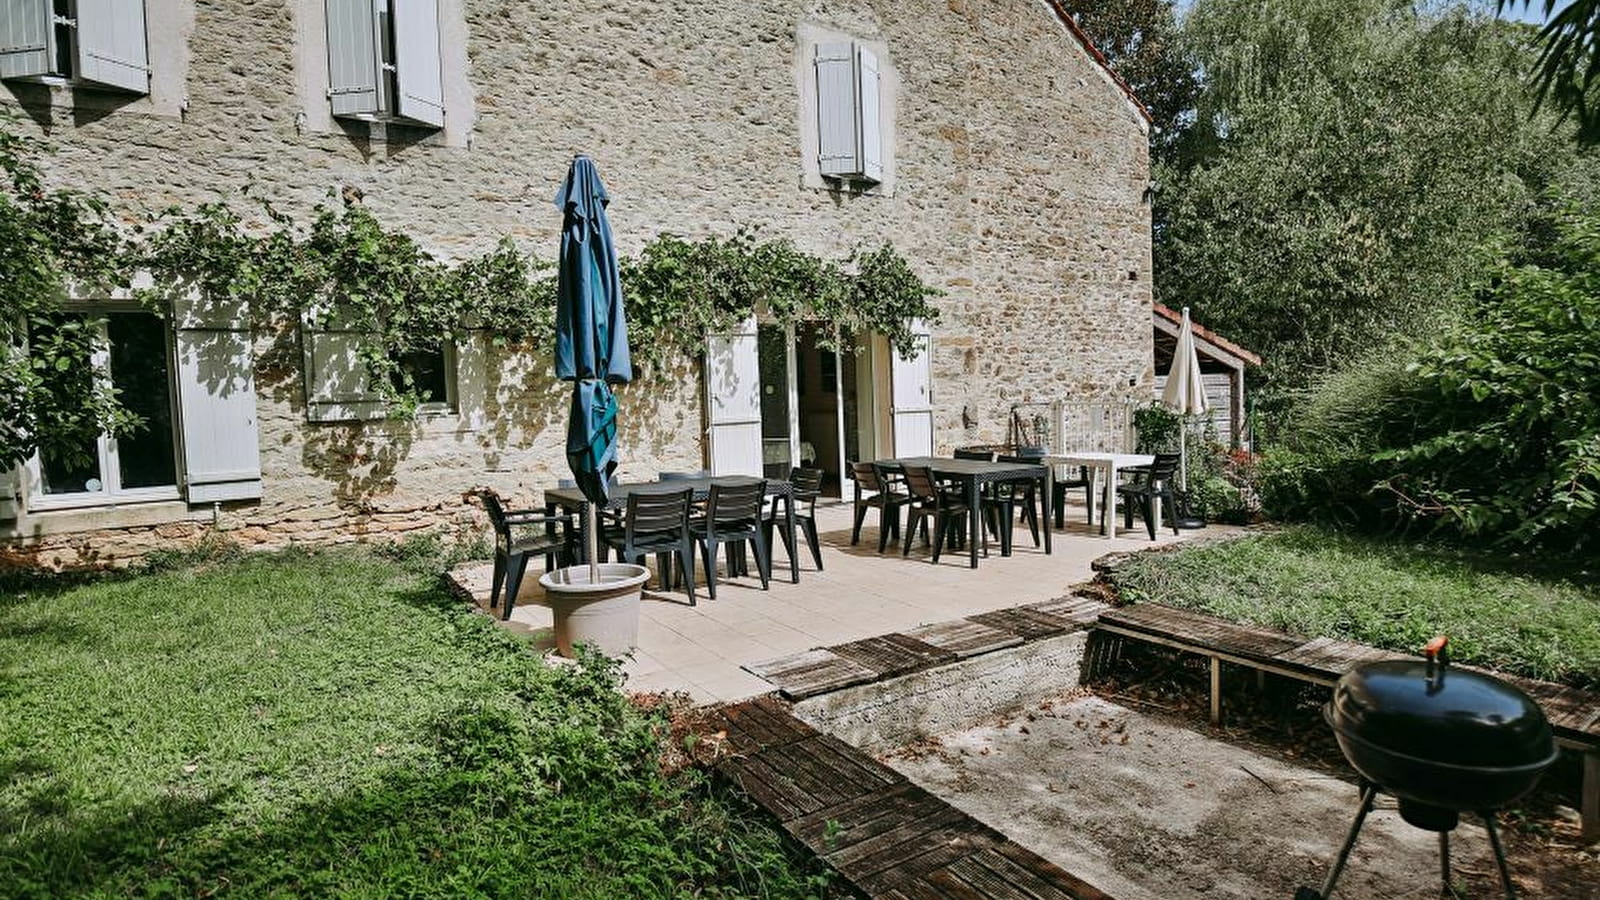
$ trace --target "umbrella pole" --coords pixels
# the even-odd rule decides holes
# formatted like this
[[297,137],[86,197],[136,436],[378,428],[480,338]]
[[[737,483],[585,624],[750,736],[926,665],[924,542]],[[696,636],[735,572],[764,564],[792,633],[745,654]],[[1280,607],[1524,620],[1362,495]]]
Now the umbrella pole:
[[1186,446],[1187,416],[1180,417],[1180,489],[1186,493],[1188,489],[1187,478],[1187,457]]
[[589,565],[589,583],[596,586],[599,582],[597,518],[594,501],[590,501],[585,506],[586,557]]

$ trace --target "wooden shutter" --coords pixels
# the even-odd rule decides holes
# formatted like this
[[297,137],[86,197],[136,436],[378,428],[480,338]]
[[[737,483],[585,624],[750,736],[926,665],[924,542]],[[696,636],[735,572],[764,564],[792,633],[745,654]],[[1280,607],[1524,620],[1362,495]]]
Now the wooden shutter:
[[49,49],[52,14],[50,0],[0,0],[0,79],[27,77],[45,74],[50,71],[50,54]]
[[818,44],[815,49],[820,173],[830,177],[853,176],[860,173],[858,153],[860,148],[856,110],[856,95],[855,61],[853,44],[845,42],[827,42]]
[[395,0],[390,4],[394,33],[396,77],[398,89],[396,111],[398,115],[416,122],[442,128],[445,118],[442,78],[438,0]]
[[487,426],[487,402],[490,388],[489,367],[489,342],[484,331],[472,331],[456,346],[455,359],[456,408],[463,428],[479,431]]
[[763,444],[761,427],[759,351],[757,322],[753,317],[742,321],[729,333],[708,335],[704,375],[706,381],[709,457],[713,474],[761,476],[763,472]]
[[77,76],[81,82],[144,94],[149,93],[149,73],[147,51],[145,14],[143,0],[76,0],[77,39]]
[[326,25],[329,66],[329,96],[333,115],[367,117],[378,114],[381,108],[379,96],[379,61],[377,43],[377,20],[373,0],[326,0]]
[[362,348],[376,337],[371,331],[341,328],[336,324],[320,326],[307,322],[302,325],[306,406],[308,420],[314,422],[336,422],[383,418],[387,411],[381,396],[370,389],[369,373],[361,354]]
[[175,303],[175,335],[179,407],[187,501],[193,504],[261,498],[262,488],[251,332],[238,304],[185,299]]
[[894,455],[900,457],[933,455],[933,420],[931,390],[931,333],[925,321],[917,320],[912,323],[912,329],[917,336],[918,348],[911,356],[904,356],[896,349],[891,364],[892,396],[891,416],[893,429]]
[[881,183],[883,176],[883,157],[880,92],[880,72],[878,59],[873,53],[858,44],[856,50],[857,82],[857,114],[860,139],[860,173],[864,178]]

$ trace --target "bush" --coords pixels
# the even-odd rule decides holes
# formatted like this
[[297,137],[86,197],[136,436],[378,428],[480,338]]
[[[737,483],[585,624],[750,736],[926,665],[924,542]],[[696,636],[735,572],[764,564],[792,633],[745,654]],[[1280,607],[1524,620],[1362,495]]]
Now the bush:
[[1408,528],[1419,525],[1514,547],[1577,551],[1593,543],[1600,497],[1600,355],[1594,342],[1600,331],[1600,221],[1571,218],[1563,222],[1552,252],[1542,264],[1504,268],[1478,300],[1474,313],[1458,327],[1413,352],[1409,365],[1398,354],[1328,379],[1304,401],[1299,432],[1267,458],[1261,496],[1274,516],[1335,524]]

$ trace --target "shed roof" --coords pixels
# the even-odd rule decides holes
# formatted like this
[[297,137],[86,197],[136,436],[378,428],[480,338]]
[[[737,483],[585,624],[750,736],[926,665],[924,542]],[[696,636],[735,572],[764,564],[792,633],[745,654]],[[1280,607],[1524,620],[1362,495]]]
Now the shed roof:
[[[1261,366],[1261,357],[1190,319],[1197,342],[1197,350],[1202,354],[1232,368],[1241,369],[1248,365]],[[1160,303],[1153,303],[1153,322],[1158,329],[1175,337],[1182,323],[1182,314]]]

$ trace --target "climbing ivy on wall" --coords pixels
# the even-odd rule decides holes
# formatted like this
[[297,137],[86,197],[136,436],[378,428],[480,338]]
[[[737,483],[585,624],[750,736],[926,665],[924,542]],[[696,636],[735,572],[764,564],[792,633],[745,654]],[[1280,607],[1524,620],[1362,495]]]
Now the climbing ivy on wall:
[[[302,223],[248,189],[241,204],[254,215],[248,220],[227,201],[169,208],[131,227],[114,219],[105,201],[92,195],[44,188],[35,159],[46,150],[37,140],[17,135],[0,119],[0,343],[0,401],[19,413],[0,425],[0,466],[16,463],[42,448],[59,455],[77,452],[103,430],[119,434],[142,426],[104,382],[86,376],[82,362],[100,348],[93,329],[56,329],[47,347],[38,340],[24,353],[30,325],[57,317],[67,296],[93,297],[125,292],[163,315],[174,297],[197,293],[242,308],[257,328],[282,331],[298,322],[370,333],[362,355],[374,389],[402,414],[415,408],[413,388],[398,361],[410,352],[433,350],[480,328],[499,346],[548,347],[554,335],[555,266],[504,238],[486,253],[453,262],[436,257],[403,231],[388,228],[352,194],[328,198]],[[784,324],[810,318],[839,324],[842,333],[880,332],[902,351],[914,349],[913,319],[937,320],[937,289],[924,282],[890,244],[861,248],[836,261],[802,251],[789,240],[744,227],[731,237],[686,238],[662,233],[621,264],[634,361],[644,368],[699,354],[705,335],[758,311]]]

